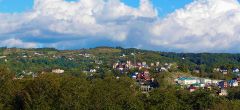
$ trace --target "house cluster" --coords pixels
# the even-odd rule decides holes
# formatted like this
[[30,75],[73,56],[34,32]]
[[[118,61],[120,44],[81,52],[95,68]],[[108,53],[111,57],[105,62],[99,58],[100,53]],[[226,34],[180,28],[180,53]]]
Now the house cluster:
[[32,78],[38,77],[37,76],[37,74],[31,71],[23,71],[19,73],[17,73],[17,75],[12,79],[17,80],[19,80],[24,78],[26,76],[32,76]]
[[239,86],[240,82],[240,77],[238,78],[234,78],[230,80],[215,80],[206,78],[192,77],[180,77],[176,79],[175,80],[176,84],[182,86],[180,87],[186,88],[191,92],[195,91],[200,88],[205,89],[210,89],[211,91],[212,87],[219,87],[219,89],[218,94],[222,96],[226,96],[227,94],[226,88],[231,87],[235,87]]
[[146,63],[148,62],[142,61],[144,62],[138,62],[135,64],[130,61],[122,62],[119,61],[119,62],[113,64],[113,69],[116,69],[121,71],[128,70],[134,68],[140,69],[139,70],[144,68],[146,69],[150,69],[150,67],[151,67],[155,68],[156,71],[160,72],[167,71],[171,68],[173,64],[171,63],[165,63],[164,65],[160,65],[160,62],[150,63],[150,66]]
[[130,61],[126,61],[128,62],[118,62],[114,64],[113,65],[113,69],[116,69],[121,71],[128,70],[133,67],[132,66],[132,65]]
[[136,85],[139,86],[140,91],[142,91],[142,93],[147,93],[155,88],[159,87],[159,85],[157,81],[150,77],[150,75],[149,71],[145,71],[143,72],[136,72],[131,75],[132,79],[134,79],[136,81]]
[[213,71],[215,72],[219,72],[223,74],[224,75],[225,75],[231,72],[234,73],[240,73],[240,70],[238,68],[234,68],[231,70],[226,69],[228,68],[214,68]]
[[[174,64],[170,63],[165,63],[165,64],[161,66],[159,64],[158,66],[156,65],[155,70],[159,72],[169,71],[167,70],[171,69],[172,65]],[[155,63],[157,64],[158,63],[160,62]]]
[[135,64],[130,61],[122,62],[120,61],[114,64],[113,65],[113,69],[116,69],[121,71],[128,70],[133,68],[137,68],[140,69],[145,68],[149,69],[149,67],[146,62],[139,62]]
[[92,54],[86,53],[80,53],[79,56],[84,56],[82,57],[88,58],[92,56]]

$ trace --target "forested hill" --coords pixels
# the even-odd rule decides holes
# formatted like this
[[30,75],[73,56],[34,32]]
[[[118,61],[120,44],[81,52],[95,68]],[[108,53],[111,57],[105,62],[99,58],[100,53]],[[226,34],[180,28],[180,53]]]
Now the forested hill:
[[[200,68],[207,72],[212,72],[213,68],[228,68],[226,69],[239,68],[240,66],[240,54],[215,53],[184,53],[162,52],[145,50],[130,48],[126,49],[119,47],[114,48],[108,47],[100,47],[88,49],[70,50],[59,50],[52,48],[25,49],[15,48],[6,48],[2,47],[4,48],[0,48],[0,56],[6,56],[9,61],[9,66],[14,65],[14,63],[18,64],[27,62],[34,65],[37,64],[36,66],[41,66],[41,64],[46,64],[51,66],[49,67],[66,67],[66,65],[70,68],[75,66],[80,63],[72,61],[70,62],[65,59],[68,58],[78,58],[82,61],[91,60],[101,60],[105,61],[110,64],[120,59],[119,57],[123,55],[123,54],[127,56],[127,60],[133,60],[132,53],[136,53],[137,56],[136,59],[138,62],[145,61],[148,63],[159,61],[160,63],[171,62],[181,63],[188,66],[188,70],[192,70],[196,68]],[[76,55],[83,54],[87,54],[85,53],[93,55],[96,59],[84,59]],[[17,58],[18,62],[15,62]],[[55,59],[52,58],[55,56]],[[27,57],[29,58],[23,58]],[[10,61],[15,61],[13,62]],[[5,62],[0,62],[3,63]]]
[[[240,106],[240,87],[232,87],[226,88],[228,92],[228,96],[219,96],[219,88],[213,85],[212,90],[200,88],[194,92],[190,92],[188,87],[182,87],[174,80],[186,77],[195,77],[199,78],[208,77],[205,79],[228,79],[237,78],[239,72],[233,72],[233,70],[240,67],[240,54],[219,54],[201,53],[197,54],[191,53],[173,53],[153,51],[130,48],[127,49],[119,47],[114,48],[108,47],[97,47],[97,48],[73,50],[59,50],[52,48],[29,49],[13,48],[0,48],[0,109],[7,110],[57,110],[67,109],[80,110],[103,110],[107,109],[112,110],[198,110],[239,110]],[[224,74],[220,71],[213,71],[217,69],[227,71],[227,74]],[[146,88],[151,87],[151,90],[146,90]]]

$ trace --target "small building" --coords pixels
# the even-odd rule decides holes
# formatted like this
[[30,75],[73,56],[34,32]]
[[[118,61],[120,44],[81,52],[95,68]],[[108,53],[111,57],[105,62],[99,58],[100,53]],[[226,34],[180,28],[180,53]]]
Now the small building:
[[136,75],[132,75],[131,78],[133,79],[137,79],[137,76]]
[[194,71],[193,69],[193,73],[198,73],[196,74],[200,73],[200,70],[199,69],[195,69]]
[[90,69],[90,71],[88,72],[95,73],[96,71],[96,69]]
[[221,89],[217,92],[219,96],[227,96],[228,94],[226,89]]
[[140,91],[142,91],[142,93],[147,93],[151,91],[153,89],[149,86],[151,85],[141,85],[140,87]]
[[211,91],[212,89],[212,87],[208,85],[204,87],[204,89],[209,90]]
[[179,78],[178,79],[178,84],[183,85],[190,85],[195,84],[200,82],[198,80],[194,78],[185,77],[181,77]]
[[237,87],[238,85],[238,81],[236,80],[232,80],[228,81],[229,86],[232,87]]
[[220,81],[221,83],[221,80],[212,80],[211,83],[213,85],[218,85]]
[[239,73],[240,70],[238,68],[234,68],[233,71],[233,73]]
[[0,56],[0,59],[6,58],[8,56]]
[[146,66],[148,64],[146,62],[142,62],[142,66]]
[[137,74],[137,79],[140,80],[151,80],[150,76],[149,71],[144,71],[144,72]]
[[64,70],[60,69],[54,69],[53,68],[52,73],[60,74],[64,73]]
[[227,81],[220,81],[218,84],[219,87],[223,89],[223,88],[227,88],[228,86],[228,85]]
[[227,75],[228,74],[228,70],[226,69],[221,69],[220,71],[223,75]]
[[240,77],[237,77],[236,79],[239,84],[240,82]]
[[163,71],[167,71],[168,70],[164,67],[161,67],[160,71],[165,72]]
[[220,71],[220,68],[214,68],[213,71],[218,72]]
[[205,84],[211,84],[212,82],[212,80],[211,79],[201,78],[200,81],[200,83]]
[[197,88],[191,85],[189,88],[189,91],[192,92],[196,91],[197,89]]

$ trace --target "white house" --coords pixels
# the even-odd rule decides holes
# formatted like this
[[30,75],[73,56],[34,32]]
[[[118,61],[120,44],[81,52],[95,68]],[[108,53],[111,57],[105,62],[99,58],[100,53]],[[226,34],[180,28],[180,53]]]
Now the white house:
[[167,71],[167,69],[165,67],[161,67],[160,71]]
[[146,62],[142,62],[142,66],[146,66],[148,64]]
[[238,81],[236,80],[230,80],[228,83],[230,87],[237,87],[238,85]]
[[225,75],[228,74],[228,70],[226,69],[221,69],[220,72]]
[[220,68],[214,68],[214,71],[219,72],[220,70]]
[[200,83],[205,84],[211,84],[212,82],[212,80],[211,79],[201,78],[200,81]]
[[61,74],[64,73],[64,70],[58,69],[53,69],[52,72],[53,73]]
[[215,85],[219,85],[217,84],[223,80],[212,80],[212,82],[211,83]]
[[6,56],[0,56],[0,59],[6,58]]
[[222,89],[218,92],[219,96],[227,96],[228,95],[227,90],[223,89]]
[[232,82],[232,86],[235,87],[239,86],[237,81],[236,80],[233,84]]
[[201,82],[199,80],[195,78],[181,77],[182,78],[178,78],[178,84],[183,85],[190,85],[195,84]]
[[236,69],[233,69],[234,74],[235,73],[238,73],[240,71],[237,67]]
[[90,69],[91,74],[92,73],[95,73],[96,71],[96,69]]

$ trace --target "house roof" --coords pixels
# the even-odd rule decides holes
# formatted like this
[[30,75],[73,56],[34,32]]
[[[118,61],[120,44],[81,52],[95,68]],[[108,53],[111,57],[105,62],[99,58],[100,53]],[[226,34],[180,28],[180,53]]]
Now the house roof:
[[196,80],[194,78],[186,77],[182,77],[178,78],[178,80]]

